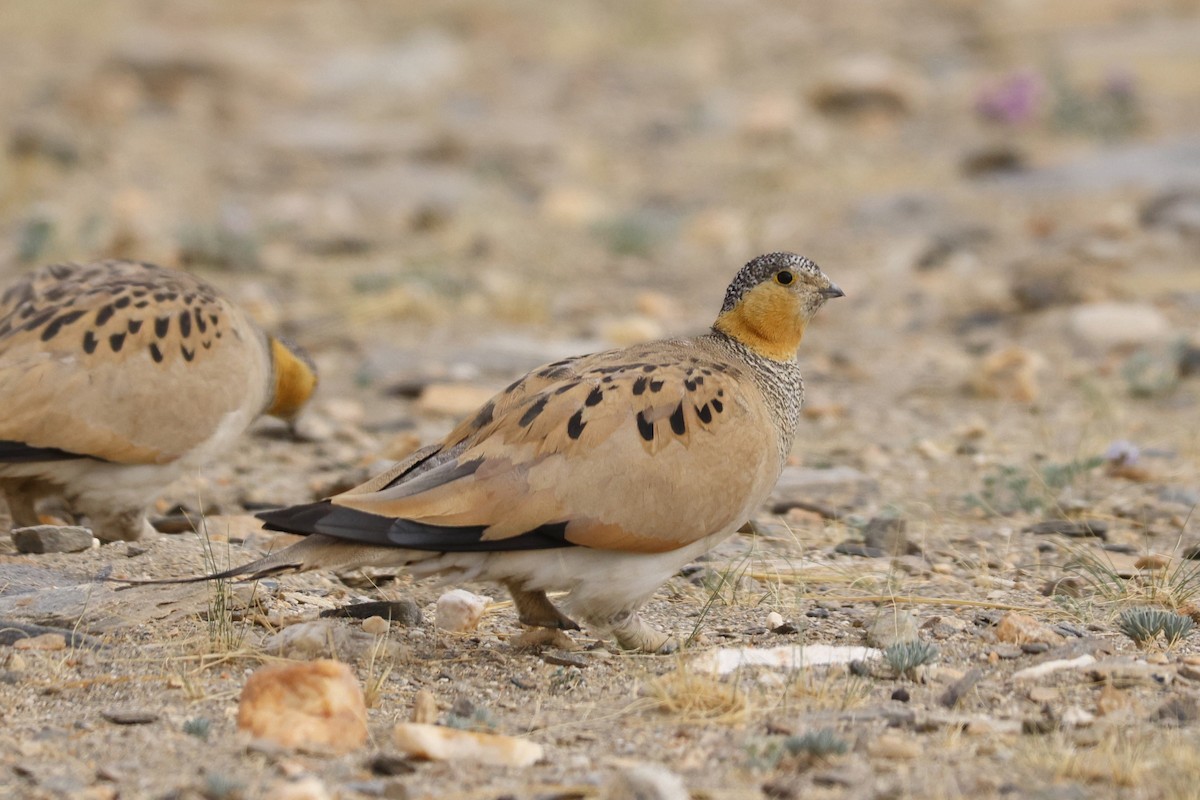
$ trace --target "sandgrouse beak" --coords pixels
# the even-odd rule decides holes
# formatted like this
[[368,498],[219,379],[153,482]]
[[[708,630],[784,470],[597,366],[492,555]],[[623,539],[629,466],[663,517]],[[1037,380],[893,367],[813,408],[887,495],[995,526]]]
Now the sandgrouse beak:
[[837,284],[831,283],[829,287],[821,290],[819,294],[823,295],[826,299],[836,298],[845,296],[844,292]]

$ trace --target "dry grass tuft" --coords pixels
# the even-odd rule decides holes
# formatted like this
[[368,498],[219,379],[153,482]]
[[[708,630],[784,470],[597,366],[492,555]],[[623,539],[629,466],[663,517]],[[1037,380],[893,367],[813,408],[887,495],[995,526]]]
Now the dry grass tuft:
[[724,683],[712,676],[692,672],[685,664],[681,663],[674,671],[653,679],[649,682],[647,694],[658,702],[658,709],[687,721],[735,724],[745,720],[749,711],[749,704],[745,694],[738,691],[736,685]]

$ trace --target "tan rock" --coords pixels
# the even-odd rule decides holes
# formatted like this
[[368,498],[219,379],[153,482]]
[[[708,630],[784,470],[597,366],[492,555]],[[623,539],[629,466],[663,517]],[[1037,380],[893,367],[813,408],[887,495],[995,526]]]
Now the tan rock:
[[1050,644],[1058,644],[1064,642],[1064,637],[1047,626],[1028,615],[1016,612],[1010,612],[1001,619],[996,630],[996,637],[999,641],[1018,645],[1033,642],[1042,642]]
[[1038,377],[1045,367],[1046,361],[1041,354],[1015,346],[1009,346],[989,354],[981,359],[967,382],[969,393],[979,397],[1009,400],[1025,403],[1035,402],[1039,395]]
[[465,383],[431,383],[425,387],[416,403],[417,410],[423,413],[462,417],[474,412],[495,394],[495,390],[490,387]]
[[389,622],[382,617],[378,616],[372,616],[362,621],[362,630],[366,633],[373,636],[379,636],[386,635],[390,628]]
[[393,742],[402,752],[413,757],[434,760],[468,760],[477,763],[502,766],[529,766],[543,757],[542,745],[527,740],[501,735],[459,730],[435,725],[412,723],[400,723],[393,729]]
[[921,755],[921,747],[917,742],[897,734],[884,734],[868,745],[868,752],[875,757],[893,760],[909,760],[917,758]]
[[239,701],[238,729],[284,747],[310,749],[346,753],[361,747],[367,740],[367,714],[362,691],[351,669],[339,661],[319,660],[314,662],[270,665],[260,668],[246,682]]
[[622,347],[653,340],[660,338],[664,335],[661,325],[656,321],[645,315],[635,314],[612,320],[602,326],[601,334],[605,340]]
[[411,722],[419,724],[435,724],[439,716],[439,710],[433,693],[423,688],[417,692],[413,700],[413,708],[411,718]]
[[66,639],[62,634],[54,633],[47,633],[37,636],[16,640],[12,646],[14,650],[45,651],[58,651],[66,649]]

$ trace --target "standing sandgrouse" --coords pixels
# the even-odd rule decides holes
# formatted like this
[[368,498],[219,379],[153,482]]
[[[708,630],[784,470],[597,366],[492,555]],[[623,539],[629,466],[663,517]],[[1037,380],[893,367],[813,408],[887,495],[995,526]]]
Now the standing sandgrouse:
[[88,517],[97,538],[135,540],[150,530],[143,509],[159,490],[187,470],[195,468],[232,443],[261,412],[290,419],[305,404],[316,384],[315,369],[302,351],[262,332],[248,315],[207,284],[185,272],[135,262],[105,261],[82,265],[50,265],[31,274],[0,295],[0,494],[5,495],[14,527],[36,524],[35,502],[46,495],[62,495],[74,513]]
[[268,528],[309,536],[289,548],[213,577],[258,576],[289,571],[402,566],[418,577],[440,574],[451,581],[490,580],[508,587],[523,624],[573,630],[579,626],[552,605],[545,592],[567,590],[568,609],[630,649],[664,653],[677,647],[675,640],[645,623],[636,611],[679,568],[724,540],[753,514],[778,479],[796,433],[804,389],[795,356],[807,324],[826,300],[844,294],[813,262],[794,254],[774,253],[751,260],[733,279],[711,333],[692,338],[670,339],[551,363],[512,383],[437,444],[424,448],[373,480],[328,500],[262,513]]

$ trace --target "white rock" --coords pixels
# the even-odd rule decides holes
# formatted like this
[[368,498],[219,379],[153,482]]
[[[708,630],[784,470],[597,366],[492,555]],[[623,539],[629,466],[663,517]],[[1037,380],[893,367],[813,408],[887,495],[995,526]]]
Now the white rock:
[[1068,322],[1069,331],[1082,342],[1103,348],[1119,345],[1142,344],[1167,339],[1171,332],[1170,322],[1153,306],[1144,304],[1108,302],[1085,305],[1072,309]]
[[441,629],[453,632],[465,632],[476,628],[487,606],[492,601],[491,597],[476,595],[463,589],[457,589],[444,593],[436,602],[436,626]]
[[723,675],[745,667],[763,666],[788,671],[881,658],[882,650],[864,647],[819,645],[799,646],[788,645],[771,648],[721,648],[703,653],[690,662],[694,669]]
[[330,800],[331,795],[321,780],[315,776],[309,775],[293,781],[281,782],[270,788],[265,796],[265,800]]
[[1091,654],[1086,654],[1073,659],[1062,659],[1047,661],[1015,672],[1012,676],[1012,681],[1021,681],[1037,679],[1061,670],[1070,669],[1081,669],[1095,663],[1096,659]]
[[644,763],[628,764],[620,769],[605,786],[601,797],[605,800],[689,800],[690,795],[681,777],[661,765]]
[[783,625],[785,620],[781,614],[776,611],[772,611],[767,616],[766,623],[766,627],[771,630],[778,628]]
[[361,626],[364,632],[373,636],[381,636],[388,633],[390,626],[389,622],[382,617],[378,616],[374,616],[364,619]]
[[501,735],[459,730],[430,724],[410,723],[399,723],[393,729],[393,740],[398,749],[410,756],[433,760],[469,760],[477,763],[504,766],[529,766],[543,757],[542,745],[527,740]]

